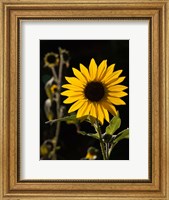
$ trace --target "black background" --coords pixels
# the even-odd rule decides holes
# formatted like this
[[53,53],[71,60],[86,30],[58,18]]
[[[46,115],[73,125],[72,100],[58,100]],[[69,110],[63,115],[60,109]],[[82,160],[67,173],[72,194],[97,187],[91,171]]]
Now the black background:
[[[45,124],[45,121],[47,121],[44,111],[44,103],[47,98],[44,88],[46,81],[50,79],[52,75],[51,71],[48,67],[44,68],[44,61],[43,59],[46,53],[50,52],[54,52],[58,53],[58,47],[68,50],[70,54],[70,67],[68,68],[65,67],[63,72],[63,77],[62,84],[67,83],[64,76],[74,76],[71,68],[73,67],[79,69],[79,64],[81,63],[88,68],[91,58],[94,58],[98,66],[103,60],[107,59],[108,66],[115,63],[115,71],[121,69],[123,70],[121,76],[126,76],[126,78],[122,84],[128,86],[129,84],[129,40],[41,40],[40,43],[40,143],[42,144],[44,140],[54,137],[55,133],[55,125],[50,126],[49,124]],[[71,160],[76,160],[85,157],[86,153],[88,147],[93,146],[100,150],[99,142],[96,140],[76,133],[76,127],[73,125],[67,125],[64,121],[61,125],[61,129],[59,137],[59,141],[58,145],[62,148],[57,152],[58,159]],[[122,140],[113,150],[111,155],[111,159],[118,160],[129,160],[129,140]],[[122,121],[120,129],[118,129],[117,133],[124,129],[129,128],[129,95],[128,96],[121,98],[126,102],[126,106],[116,106],[116,109],[119,111]],[[92,132],[94,131],[90,124],[83,122],[81,125],[81,130]],[[104,133],[105,128],[108,124],[106,121],[101,129]],[[71,105],[73,104],[67,104],[67,110]],[[98,159],[102,159],[100,153]],[[129,94],[129,90],[124,90]],[[66,99],[62,96],[62,100]]]

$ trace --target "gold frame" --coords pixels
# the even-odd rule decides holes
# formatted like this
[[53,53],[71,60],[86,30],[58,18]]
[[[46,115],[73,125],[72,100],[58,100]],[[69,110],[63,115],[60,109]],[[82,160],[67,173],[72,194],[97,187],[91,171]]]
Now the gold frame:
[[[0,139],[0,199],[5,200],[9,199],[13,200],[36,199],[34,200],[59,199],[84,199],[82,200],[91,199],[95,200],[108,199],[139,199],[143,198],[146,200],[150,199],[169,200],[169,130],[168,126],[169,114],[168,110],[169,98],[169,46],[168,48],[169,40],[169,0],[140,0],[136,1],[132,0],[91,0],[52,0],[48,3],[44,0],[0,0],[1,13],[1,27],[2,33],[0,39],[1,54],[0,77],[0,106],[1,110],[0,115],[0,131],[1,129]],[[66,181],[23,181],[19,180],[18,156],[19,156],[18,146],[19,114],[19,94],[18,90],[19,84],[19,21],[23,19],[45,19],[59,18],[65,19],[86,18],[110,18],[145,19],[149,20],[150,32],[151,36],[150,41],[150,47],[151,77],[150,77],[152,85],[151,89],[152,97],[151,101],[152,107],[151,111],[152,131],[152,148],[151,157],[152,161],[151,172],[151,179],[147,181],[109,182],[100,181],[96,182],[89,181],[85,182],[80,180]]]

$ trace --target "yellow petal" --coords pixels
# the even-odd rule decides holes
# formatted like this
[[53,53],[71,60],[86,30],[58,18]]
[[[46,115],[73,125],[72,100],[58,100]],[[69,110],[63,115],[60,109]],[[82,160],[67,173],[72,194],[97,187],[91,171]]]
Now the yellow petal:
[[109,101],[115,105],[126,105],[126,103],[124,101],[119,98],[111,97],[107,97]]
[[98,80],[102,80],[102,76],[103,78],[106,72],[107,66],[107,60],[103,60],[99,66],[98,68],[97,79]]
[[113,65],[110,65],[107,69],[106,73],[102,80],[104,83],[105,81],[105,80],[109,79],[110,76],[112,76],[114,70],[115,64],[111,64]]
[[101,123],[103,126],[104,118],[104,114],[101,106],[100,105],[100,104],[95,105],[97,106],[97,117],[98,119]]
[[95,118],[97,118],[97,114],[95,104],[93,102],[91,105],[90,115]]
[[80,64],[80,70],[82,74],[83,74],[87,81],[90,81],[90,77],[88,69],[84,66],[85,65]]
[[79,107],[79,109],[76,116],[78,118],[85,116],[83,115],[88,105],[89,104],[85,101],[83,105],[83,107],[82,105],[80,109]]
[[84,116],[89,115],[91,108],[91,103],[87,102],[88,103],[87,107],[84,112],[83,115],[86,115]]
[[77,110],[84,105],[85,101],[86,100],[80,100],[76,102],[70,107],[70,110],[69,108],[68,113],[73,112]]
[[79,97],[80,96],[76,97],[77,96],[73,97],[68,97],[66,100],[65,99],[63,103],[68,104],[72,103],[81,99],[83,99],[83,96]]
[[62,84],[62,88],[65,88],[71,90],[79,92],[77,91],[83,91],[83,88],[80,87],[75,85],[68,84],[64,84],[63,86]]
[[116,108],[111,104],[107,102],[102,102],[102,104],[106,110],[107,109],[113,116],[116,116],[117,114]]
[[127,87],[123,85],[114,85],[116,86],[112,86],[108,88],[109,91],[111,91],[107,93],[110,94],[112,93],[110,92],[120,92],[128,88],[129,87]]
[[123,70],[119,70],[115,72],[112,74],[113,75],[108,78],[107,79],[106,81],[105,79],[105,84],[107,84],[107,85],[112,83],[119,77]]
[[81,81],[84,83],[86,83],[87,82],[85,78],[80,71],[74,68],[72,68],[73,70],[74,75]]
[[108,111],[103,107],[105,106],[101,105],[102,107],[102,111],[103,109],[104,116],[107,122],[111,121],[110,120],[109,118],[109,114]]
[[84,88],[83,83],[84,82],[82,82],[78,79],[74,77],[65,77],[65,78],[70,84],[81,87],[82,88]]
[[66,96],[82,96],[84,94],[81,92],[76,92],[69,90],[67,90],[63,92],[62,91],[61,95]]
[[90,62],[89,68],[89,72],[90,74],[91,80],[94,80],[96,78],[97,72],[97,65],[94,59],[92,58]]
[[124,81],[125,77],[121,77],[117,79],[113,82],[106,87],[108,87],[119,84],[120,83]]
[[118,97],[123,97],[129,95],[125,92],[121,91],[122,92],[109,92],[108,94],[109,96]]
[[113,72],[112,76],[118,78],[123,71],[124,70],[118,70],[114,72]]

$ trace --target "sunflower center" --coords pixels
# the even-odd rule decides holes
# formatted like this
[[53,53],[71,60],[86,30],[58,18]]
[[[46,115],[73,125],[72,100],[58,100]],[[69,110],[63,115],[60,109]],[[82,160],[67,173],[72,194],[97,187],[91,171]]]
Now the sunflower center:
[[47,57],[47,61],[50,63],[55,63],[56,59],[57,58],[53,55],[51,55]]
[[104,96],[105,94],[105,90],[103,84],[100,82],[95,82],[93,81],[89,83],[88,82],[87,86],[86,86],[84,91],[85,97],[91,101],[96,102],[100,101]]

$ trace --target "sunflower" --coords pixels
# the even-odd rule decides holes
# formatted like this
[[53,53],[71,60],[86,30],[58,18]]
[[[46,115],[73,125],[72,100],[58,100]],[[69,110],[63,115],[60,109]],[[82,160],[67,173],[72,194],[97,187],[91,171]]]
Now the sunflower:
[[46,54],[44,58],[45,67],[46,66],[47,66],[51,68],[54,67],[59,64],[59,58],[58,54],[57,54],[53,52],[50,52]]
[[89,71],[85,66],[80,63],[80,71],[74,68],[73,67],[73,72],[76,77],[65,77],[65,78],[69,84],[65,84],[61,87],[68,89],[60,94],[69,97],[63,103],[68,104],[74,103],[73,104],[68,111],[68,114],[72,112],[77,111],[76,117],[78,118],[90,116],[95,119],[98,119],[101,124],[105,123],[104,122],[104,118],[108,123],[110,120],[108,110],[113,116],[117,116],[117,111],[115,107],[117,105],[125,105],[125,102],[120,98],[129,95],[123,91],[129,87],[123,85],[119,85],[125,78],[125,76],[119,77],[123,70],[114,71],[115,63],[107,67],[107,60],[103,60],[98,67],[94,59],[92,58],[89,65]]
[[58,88],[56,84],[53,84],[50,89],[53,95],[54,94],[55,94]]

